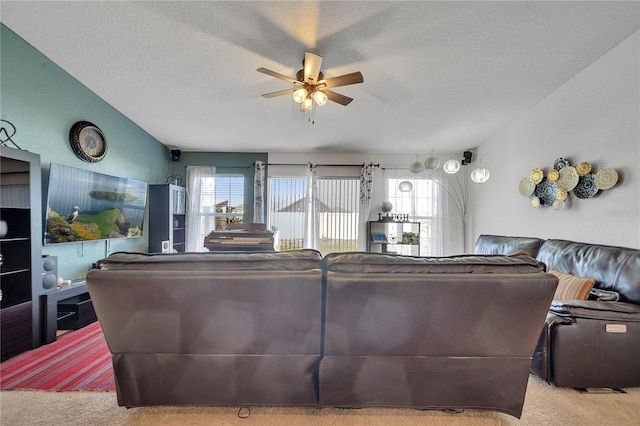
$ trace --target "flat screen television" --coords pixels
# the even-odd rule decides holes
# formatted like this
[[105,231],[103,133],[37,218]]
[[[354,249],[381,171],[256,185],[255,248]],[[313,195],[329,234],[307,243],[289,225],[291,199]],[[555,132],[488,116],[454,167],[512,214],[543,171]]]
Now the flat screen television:
[[47,204],[46,224],[44,244],[52,244],[118,238],[129,238],[142,236],[144,216],[146,206],[148,185],[144,182],[132,179],[116,177],[77,168],[51,163],[50,168]]

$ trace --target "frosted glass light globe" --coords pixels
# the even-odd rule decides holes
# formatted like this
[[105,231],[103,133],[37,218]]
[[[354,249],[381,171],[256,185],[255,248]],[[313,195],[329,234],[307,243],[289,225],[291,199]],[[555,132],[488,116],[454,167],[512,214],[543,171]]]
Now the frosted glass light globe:
[[471,173],[471,180],[476,183],[483,183],[489,180],[490,174],[490,173],[487,169],[483,168],[475,168]]
[[448,174],[454,174],[458,172],[461,166],[460,162],[459,161],[454,159],[450,159],[445,162],[443,166],[443,170]]
[[307,98],[308,92],[304,88],[300,88],[300,89],[295,90],[292,95],[295,102],[300,104],[301,103]]
[[399,190],[402,192],[410,192],[413,188],[413,186],[411,182],[409,181],[401,181],[399,185]]
[[438,169],[439,165],[440,167],[440,162],[438,158],[432,156],[428,158],[424,161],[424,165],[426,169],[430,169],[433,170]]
[[423,171],[424,168],[422,163],[419,161],[415,161],[417,162],[412,163],[410,167],[411,172],[417,174]]

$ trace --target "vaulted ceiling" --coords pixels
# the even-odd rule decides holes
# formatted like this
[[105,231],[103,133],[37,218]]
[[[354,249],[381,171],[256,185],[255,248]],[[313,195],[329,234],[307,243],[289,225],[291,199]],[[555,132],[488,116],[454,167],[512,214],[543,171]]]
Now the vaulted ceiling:
[[[640,28],[638,2],[556,2],[550,1],[484,2],[308,1],[304,2],[132,1],[31,2],[3,0],[0,4],[0,21],[168,147],[191,151],[318,151],[388,153],[458,152],[478,146]],[[364,75],[364,83],[334,89],[355,100],[347,107],[331,102],[309,114],[300,112],[290,95],[267,99],[260,94],[291,88],[290,83],[256,72],[260,66],[294,78],[306,50],[324,57],[322,70],[326,78],[357,71]]]

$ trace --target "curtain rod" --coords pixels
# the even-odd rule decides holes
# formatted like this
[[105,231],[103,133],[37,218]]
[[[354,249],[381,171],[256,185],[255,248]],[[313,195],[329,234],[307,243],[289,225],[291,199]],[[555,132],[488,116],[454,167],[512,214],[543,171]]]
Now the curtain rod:
[[[251,167],[249,166],[214,166],[212,167],[227,169],[248,169]],[[184,166],[185,169],[190,166]]]
[[[364,167],[365,163],[359,164],[316,164],[313,166],[320,167]],[[268,163],[265,165],[272,166],[309,166],[314,164],[308,163]],[[379,167],[379,164],[371,164],[375,167]]]

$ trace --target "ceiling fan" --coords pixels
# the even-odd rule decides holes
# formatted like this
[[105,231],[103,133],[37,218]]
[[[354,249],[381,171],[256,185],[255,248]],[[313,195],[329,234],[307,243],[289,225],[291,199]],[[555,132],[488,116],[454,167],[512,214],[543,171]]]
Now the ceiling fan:
[[340,76],[324,79],[323,73],[320,70],[322,62],[322,57],[306,51],[303,63],[303,68],[296,73],[296,79],[291,78],[284,75],[267,69],[262,67],[257,69],[257,71],[288,82],[297,86],[290,89],[264,94],[262,96],[268,98],[289,94],[292,94],[295,101],[299,103],[302,111],[311,111],[314,102],[320,106],[325,105],[328,100],[347,106],[353,99],[328,89],[343,86],[361,83],[364,81],[362,74],[358,71]]

